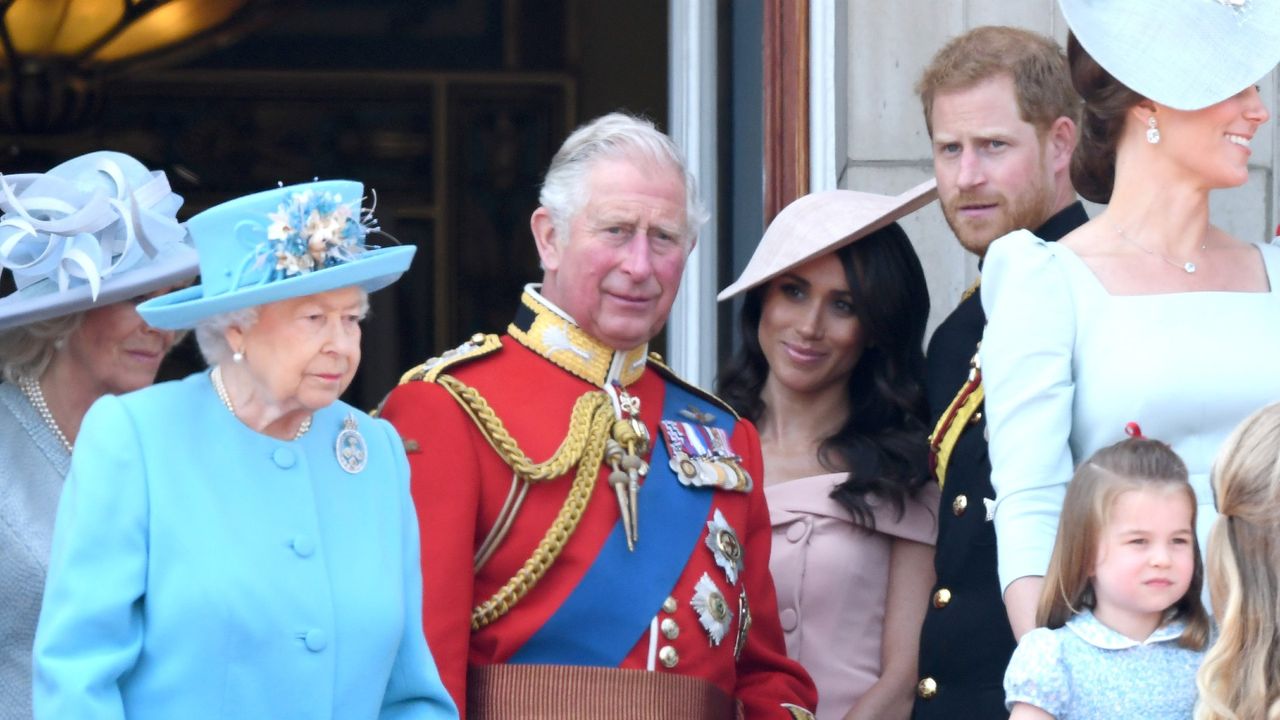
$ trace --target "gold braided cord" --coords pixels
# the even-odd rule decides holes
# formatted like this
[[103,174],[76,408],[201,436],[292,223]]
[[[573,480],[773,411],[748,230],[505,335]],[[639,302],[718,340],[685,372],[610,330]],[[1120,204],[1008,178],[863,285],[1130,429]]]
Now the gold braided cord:
[[591,435],[588,431],[601,408],[609,410],[609,418],[613,419],[610,401],[605,392],[597,391],[585,393],[576,401],[571,413],[568,433],[552,457],[541,463],[536,463],[523,452],[484,398],[474,389],[452,376],[443,374],[435,378],[467,411],[493,449],[520,477],[533,483],[554,479],[563,475],[578,462]]
[[474,389],[451,376],[442,374],[435,378],[464,408],[498,455],[523,479],[533,482],[560,477],[576,464],[577,470],[566,499],[555,520],[531,555],[513,577],[487,600],[474,608],[471,617],[471,628],[477,630],[495,621],[505,614],[538,583],[557,558],[576,529],[596,484],[610,431],[615,419],[611,402],[603,391],[587,392],[576,401],[571,416],[569,433],[550,459],[542,463],[535,463],[523,452],[484,398]]
[[520,569],[492,597],[472,610],[472,629],[477,630],[499,618],[507,612],[531,589],[535,586],[558,557],[579,523],[596,484],[603,455],[609,424],[612,420],[611,408],[606,404],[604,413],[599,411],[591,425],[592,440],[587,446],[565,502],[547,533]]

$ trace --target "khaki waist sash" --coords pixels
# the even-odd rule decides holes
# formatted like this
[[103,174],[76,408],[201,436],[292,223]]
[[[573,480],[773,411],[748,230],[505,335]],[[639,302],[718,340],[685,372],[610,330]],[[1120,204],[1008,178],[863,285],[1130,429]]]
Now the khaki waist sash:
[[734,700],[713,684],[700,678],[637,670],[557,665],[492,665],[470,667],[468,671],[467,720],[560,720],[572,718],[609,718],[613,720],[668,720],[675,718],[706,720],[733,720],[736,716]]

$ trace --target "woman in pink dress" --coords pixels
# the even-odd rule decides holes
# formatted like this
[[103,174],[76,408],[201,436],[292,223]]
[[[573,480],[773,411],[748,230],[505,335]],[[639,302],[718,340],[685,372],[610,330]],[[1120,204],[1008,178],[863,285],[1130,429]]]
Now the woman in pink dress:
[[897,197],[842,190],[806,195],[785,208],[772,223],[740,279],[720,294],[720,300],[747,292],[740,316],[743,345],[720,379],[720,395],[759,427],[773,534],[771,562],[788,653],[811,673],[819,690],[819,720],[908,718],[912,704],[919,633],[933,579],[936,491],[929,478],[922,341],[930,304],[920,262],[896,219],[928,203],[937,195],[931,180]]

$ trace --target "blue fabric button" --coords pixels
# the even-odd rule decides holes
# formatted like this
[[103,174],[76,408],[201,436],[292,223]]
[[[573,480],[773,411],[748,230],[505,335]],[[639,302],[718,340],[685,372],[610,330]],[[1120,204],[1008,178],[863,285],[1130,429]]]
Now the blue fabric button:
[[279,447],[273,453],[272,458],[276,465],[283,469],[287,469],[293,466],[296,460],[295,455],[289,448]]
[[304,637],[304,642],[308,650],[315,652],[323,651],[327,646],[327,635],[324,630],[318,629],[314,629],[307,632]]
[[297,535],[291,542],[291,546],[297,555],[303,558],[310,557],[314,552],[316,548],[315,542],[308,536],[304,535]]

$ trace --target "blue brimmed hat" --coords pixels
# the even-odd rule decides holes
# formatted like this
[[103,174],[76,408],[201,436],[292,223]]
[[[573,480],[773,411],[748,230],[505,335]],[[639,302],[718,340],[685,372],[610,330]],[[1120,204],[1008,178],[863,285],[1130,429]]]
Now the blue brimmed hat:
[[287,186],[238,198],[216,206],[191,218],[186,224],[199,255],[201,284],[144,302],[137,310],[153,327],[168,329],[189,328],[216,314],[357,285],[370,293],[392,284],[409,267],[416,246],[377,248],[365,245],[366,234],[376,229],[370,210],[362,209],[363,185],[356,181],[334,180]]
[[126,300],[190,280],[197,274],[198,260],[185,231],[175,217],[184,200],[172,192],[163,172],[151,171],[131,156],[119,152],[97,151],[68,160],[45,173],[0,175],[0,272],[11,271],[17,290],[0,299],[0,330],[16,327]]
[[1256,83],[1280,62],[1280,3],[1275,0],[1059,0],[1062,13],[1081,46],[1117,80],[1141,95],[1163,105],[1180,110],[1196,110],[1215,104]]

